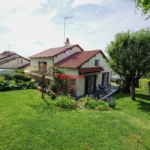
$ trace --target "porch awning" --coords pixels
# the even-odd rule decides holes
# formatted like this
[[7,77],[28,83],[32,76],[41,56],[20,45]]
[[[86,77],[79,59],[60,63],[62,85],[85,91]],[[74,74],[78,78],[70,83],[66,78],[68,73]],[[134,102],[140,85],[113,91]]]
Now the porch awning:
[[79,68],[80,73],[87,73],[98,72],[103,71],[105,70],[101,67],[92,67],[88,68]]

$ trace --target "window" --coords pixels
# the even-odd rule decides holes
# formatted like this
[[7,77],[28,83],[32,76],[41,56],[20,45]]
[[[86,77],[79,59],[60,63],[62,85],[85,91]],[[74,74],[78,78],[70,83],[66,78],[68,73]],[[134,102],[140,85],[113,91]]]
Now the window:
[[47,62],[38,62],[39,67],[39,71],[42,64],[43,66],[44,64],[44,68],[45,70],[47,66]]
[[18,59],[18,64],[23,64],[23,59]]
[[95,60],[95,66],[100,66],[100,60]]
[[23,64],[23,59],[21,59],[21,64]]

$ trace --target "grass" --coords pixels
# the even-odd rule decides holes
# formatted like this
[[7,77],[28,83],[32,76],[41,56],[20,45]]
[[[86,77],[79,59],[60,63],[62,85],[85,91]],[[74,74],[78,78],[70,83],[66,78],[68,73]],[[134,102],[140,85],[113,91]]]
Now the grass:
[[63,149],[67,150],[76,149],[88,149],[105,150],[109,149],[114,150],[131,150],[136,149],[143,150],[150,149],[150,97],[142,92],[138,89],[136,89],[136,96],[137,102],[133,102],[130,98],[130,94],[124,94],[120,93],[113,96],[117,98],[117,105],[115,110],[103,112],[90,110],[82,110],[78,109],[74,110],[69,110],[60,108],[53,106],[54,102],[47,95],[45,100],[41,100],[41,92],[37,90],[20,90],[16,91],[0,92],[0,149],[5,150],[13,149],[18,150],[27,150],[25,149],[38,150]]

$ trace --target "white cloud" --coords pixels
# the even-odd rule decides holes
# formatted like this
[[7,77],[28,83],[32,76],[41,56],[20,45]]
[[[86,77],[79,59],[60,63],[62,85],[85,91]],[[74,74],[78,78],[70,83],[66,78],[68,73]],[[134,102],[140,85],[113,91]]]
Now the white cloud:
[[99,9],[94,13],[98,13],[100,9],[99,7]]
[[97,4],[102,6],[108,4],[108,2],[111,0],[74,0],[74,1],[71,5],[72,7],[76,7],[82,5],[93,4]]
[[79,16],[80,14],[81,13],[75,12],[75,15]]

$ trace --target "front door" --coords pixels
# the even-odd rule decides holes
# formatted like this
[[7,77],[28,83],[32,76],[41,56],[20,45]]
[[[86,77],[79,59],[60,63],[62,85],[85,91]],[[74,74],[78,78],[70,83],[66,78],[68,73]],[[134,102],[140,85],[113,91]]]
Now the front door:
[[96,73],[95,75],[85,76],[85,95],[88,94],[93,91],[96,91]]
[[102,85],[108,85],[109,81],[109,72],[105,72],[107,73],[103,73],[102,76]]

